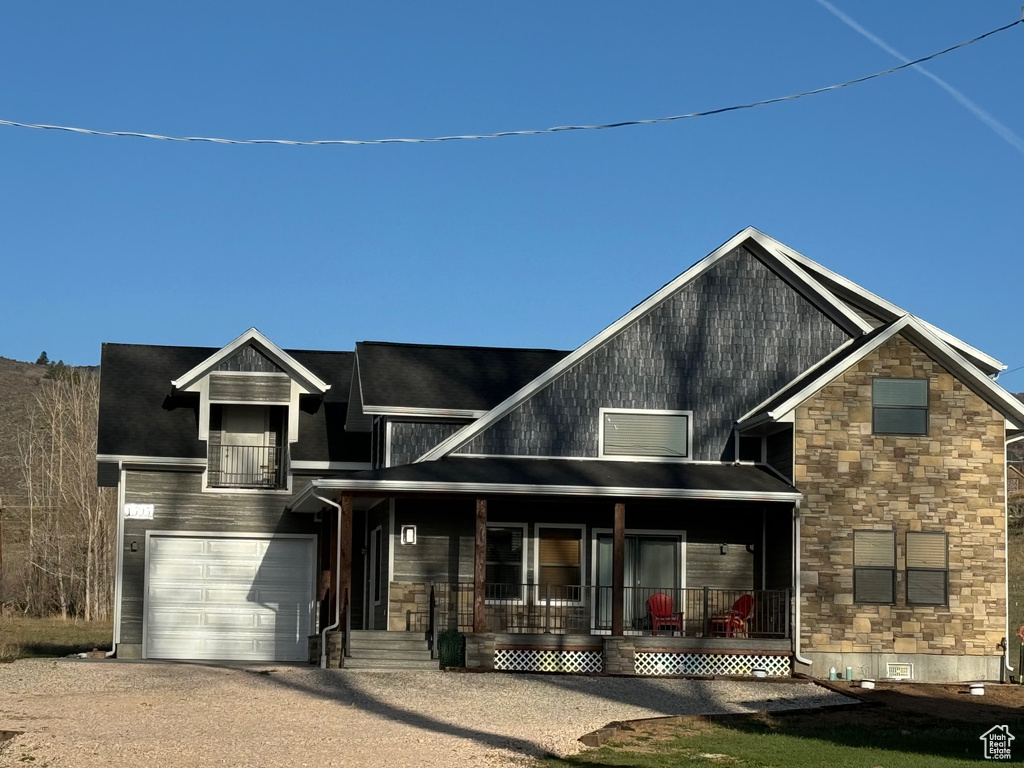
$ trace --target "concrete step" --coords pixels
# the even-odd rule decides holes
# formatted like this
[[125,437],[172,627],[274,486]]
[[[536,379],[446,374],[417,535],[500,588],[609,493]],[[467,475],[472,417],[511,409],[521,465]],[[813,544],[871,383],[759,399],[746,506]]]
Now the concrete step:
[[384,670],[398,670],[439,671],[439,662],[435,660],[374,659],[368,659],[348,657],[344,659],[344,669]]
[[352,630],[352,637],[371,638],[394,639],[415,639],[425,641],[426,633],[422,632],[389,631],[387,630]]
[[361,648],[407,650],[420,650],[429,648],[427,641],[417,633],[404,633],[400,632],[367,634],[363,632],[353,632],[350,641],[350,648]]
[[351,654],[350,658],[371,659],[419,660],[430,660],[430,651],[424,648],[411,650],[396,649],[364,648],[357,648],[353,647],[350,652]]

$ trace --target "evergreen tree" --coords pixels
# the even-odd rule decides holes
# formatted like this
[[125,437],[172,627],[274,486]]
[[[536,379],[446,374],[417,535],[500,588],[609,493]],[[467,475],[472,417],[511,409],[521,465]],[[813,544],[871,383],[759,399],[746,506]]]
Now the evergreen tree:
[[35,363],[37,365],[49,365],[50,363],[49,359],[45,350],[43,350]]

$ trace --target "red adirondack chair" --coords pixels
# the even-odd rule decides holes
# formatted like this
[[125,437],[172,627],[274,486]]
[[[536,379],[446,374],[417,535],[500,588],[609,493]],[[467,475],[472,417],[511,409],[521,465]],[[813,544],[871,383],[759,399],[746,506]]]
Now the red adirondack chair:
[[747,637],[747,621],[752,612],[754,604],[754,596],[746,594],[740,597],[729,611],[711,616],[711,635],[731,637]]
[[658,592],[652,595],[648,601],[648,605],[651,624],[652,635],[657,635],[659,630],[664,627],[673,628],[683,635],[683,618],[681,612],[674,612],[672,598],[667,594]]

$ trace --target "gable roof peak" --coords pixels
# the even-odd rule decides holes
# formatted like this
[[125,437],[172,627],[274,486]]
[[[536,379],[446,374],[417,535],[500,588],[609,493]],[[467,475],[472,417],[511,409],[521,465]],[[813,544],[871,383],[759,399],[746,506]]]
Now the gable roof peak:
[[278,346],[256,328],[251,326],[249,329],[181,376],[171,382],[172,391],[179,391],[187,389],[209,373],[222,362],[244,347],[250,345],[274,362],[290,376],[298,380],[312,393],[325,394],[331,387],[293,357]]

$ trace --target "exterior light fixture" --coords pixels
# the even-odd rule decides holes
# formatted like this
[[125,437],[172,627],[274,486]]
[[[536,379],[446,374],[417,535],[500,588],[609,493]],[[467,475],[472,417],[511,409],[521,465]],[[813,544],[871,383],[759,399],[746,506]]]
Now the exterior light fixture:
[[415,545],[417,537],[415,525],[406,525],[401,527],[400,536],[400,543],[403,545]]

